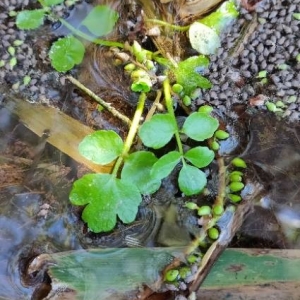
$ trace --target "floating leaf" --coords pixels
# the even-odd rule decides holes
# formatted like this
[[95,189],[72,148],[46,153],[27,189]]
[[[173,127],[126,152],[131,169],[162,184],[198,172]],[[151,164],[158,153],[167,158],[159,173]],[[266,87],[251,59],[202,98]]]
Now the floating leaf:
[[87,223],[89,228],[96,233],[109,231],[113,229],[116,223],[116,215],[125,223],[130,223],[135,219],[139,205],[142,199],[139,191],[135,185],[130,182],[116,178],[110,174],[87,174],[75,182],[70,194],[70,200],[73,205],[88,205],[83,209],[82,218]]
[[207,166],[213,161],[214,157],[214,151],[211,150],[207,147],[198,146],[198,147],[193,148],[188,151],[184,154],[184,157],[188,160],[195,166],[199,168],[202,168]]
[[199,52],[200,53],[206,55],[210,55],[215,53],[216,51],[221,45],[220,39],[216,31],[207,26],[203,24],[198,22],[195,22],[190,26],[189,31],[189,38],[192,48]]
[[118,134],[113,131],[109,130],[100,130],[93,133],[85,137],[79,145],[79,151],[81,155],[95,163],[100,164],[107,164],[111,162],[119,156],[122,152],[123,146],[123,142],[121,138]]
[[126,158],[124,166],[122,170],[121,177],[122,178],[130,180],[132,184],[136,185],[142,194],[151,194],[158,190],[161,184],[160,179],[150,177],[150,171],[157,160],[156,156],[152,152],[144,151],[139,151],[131,154]]
[[81,41],[77,39],[73,36],[69,36],[62,38],[57,41],[53,43],[50,49],[49,56],[51,61],[51,65],[59,72],[65,72],[72,69],[76,64],[80,64],[82,61],[84,56],[85,50],[84,46]]
[[145,122],[141,127],[139,131],[139,135],[141,139],[145,146],[150,147],[156,149],[160,148],[166,145],[171,139],[177,129],[173,119],[170,114],[156,114],[150,120]]
[[172,151],[163,156],[154,164],[150,174],[151,174],[151,177],[158,179],[162,179],[168,176],[179,162],[181,157],[181,154],[177,151]]
[[42,25],[44,21],[45,12],[44,9],[38,9],[34,10],[24,10],[18,13],[16,19],[16,26],[20,29],[27,29],[27,30],[31,29],[35,29]]
[[205,113],[198,112],[194,112],[186,119],[183,126],[182,131],[184,133],[191,138],[197,141],[203,141],[213,136],[214,132],[218,129],[219,124],[218,120]]
[[176,78],[177,83],[183,87],[183,90],[186,95],[190,95],[196,88],[200,88],[207,89],[211,87],[211,84],[209,80],[199,74],[207,68],[209,64],[209,60],[203,55],[198,56],[194,56],[190,57],[185,60],[178,63],[178,67],[172,70]]
[[180,190],[186,195],[188,196],[192,195],[197,194],[203,190],[207,183],[207,180],[204,172],[203,172],[197,168],[196,167],[185,164],[182,168],[179,173],[178,181]]
[[108,34],[112,31],[119,17],[118,13],[107,5],[98,5],[91,10],[87,16],[82,22],[82,25],[86,26],[91,33],[98,37],[107,35]]

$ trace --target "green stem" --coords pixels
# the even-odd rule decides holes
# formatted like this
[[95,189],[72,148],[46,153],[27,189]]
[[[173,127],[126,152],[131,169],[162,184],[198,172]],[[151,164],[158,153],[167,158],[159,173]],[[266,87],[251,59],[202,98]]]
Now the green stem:
[[119,170],[122,163],[124,159],[128,154],[130,150],[137,132],[142,115],[144,108],[146,98],[146,94],[145,93],[141,93],[133,119],[133,120],[123,147],[122,153],[117,160],[114,166],[112,173],[112,175],[117,176]]
[[119,42],[109,41],[97,38],[94,38],[88,35],[77,29],[70,24],[68,22],[61,18],[57,19],[73,33],[78,36],[95,44],[103,45],[104,46],[115,47],[124,48],[124,44]]
[[180,31],[186,31],[188,30],[190,26],[189,25],[187,26],[182,26],[171,24],[167,22],[161,20],[155,19],[147,19],[146,22],[152,23],[157,25],[161,25],[167,27],[169,27],[175,30]]
[[173,107],[173,101],[171,95],[171,90],[170,83],[168,78],[166,78],[163,83],[163,87],[166,105],[168,112],[171,116],[172,116],[175,127],[176,127],[175,136],[178,148],[178,150],[182,156],[184,154],[183,152],[183,148],[180,137],[179,130],[175,115]]

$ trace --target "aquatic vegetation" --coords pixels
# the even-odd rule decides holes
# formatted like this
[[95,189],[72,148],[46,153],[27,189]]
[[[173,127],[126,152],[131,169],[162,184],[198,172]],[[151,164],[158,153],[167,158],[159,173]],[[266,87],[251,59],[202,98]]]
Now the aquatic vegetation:
[[[49,52],[49,59],[50,57],[52,67],[59,72],[65,72],[71,70],[76,65],[80,64],[83,59],[85,51],[85,47],[82,41],[75,36],[79,37],[97,44],[101,44],[109,46],[122,46],[122,44],[99,39],[99,38],[108,34],[112,31],[119,17],[117,12],[113,10],[107,5],[99,5],[93,8],[86,17],[82,20],[81,25],[86,27],[90,34],[87,34],[74,27],[62,18],[58,17],[52,12],[51,7],[63,2],[63,0],[38,0],[42,7],[43,8],[30,10],[24,10],[17,13],[16,18],[16,24],[19,29],[31,30],[39,27],[44,24],[46,18],[52,21],[59,21],[63,24],[73,33],[54,42],[52,45]],[[98,19],[101,19],[101,26],[99,26]]]

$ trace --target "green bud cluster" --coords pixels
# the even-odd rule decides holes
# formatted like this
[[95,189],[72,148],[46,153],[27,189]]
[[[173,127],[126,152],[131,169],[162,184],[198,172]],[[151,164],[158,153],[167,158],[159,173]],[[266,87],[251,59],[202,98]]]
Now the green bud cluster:
[[281,109],[285,107],[285,106],[283,102],[282,101],[278,101],[275,103],[268,101],[265,104],[267,109],[271,112],[280,112],[284,111]]
[[[132,46],[128,48],[129,50],[135,58],[137,62],[136,64],[132,63],[129,63],[124,66],[124,70],[131,75],[132,82],[131,86],[131,90],[135,92],[144,92],[146,93],[150,91],[153,85],[150,73],[155,71],[155,65],[151,58],[151,52],[144,50],[138,42],[134,41]],[[139,67],[142,63],[143,67],[141,66]]]
[[[228,188],[229,188],[229,192],[227,195],[228,199],[232,202],[237,203],[241,201],[242,199],[240,195],[240,191],[244,188],[243,177],[243,172],[242,172],[238,170],[234,170],[233,172],[229,173],[229,180],[230,182]],[[231,164],[235,167],[244,169],[248,167],[247,166],[246,162],[242,159],[238,157],[235,157],[231,162]]]

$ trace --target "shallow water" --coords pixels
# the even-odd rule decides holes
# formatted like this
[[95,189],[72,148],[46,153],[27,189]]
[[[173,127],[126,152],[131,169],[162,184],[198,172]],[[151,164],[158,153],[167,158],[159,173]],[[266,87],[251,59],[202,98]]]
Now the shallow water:
[[[33,288],[25,274],[26,266],[33,257],[41,253],[62,251],[81,248],[76,234],[72,225],[75,219],[69,208],[68,199],[70,184],[64,177],[65,175],[55,157],[42,157],[36,169],[31,169],[33,161],[31,155],[37,147],[39,139],[28,130],[9,114],[3,107],[0,111],[1,152],[0,157],[1,170],[0,185],[0,276],[0,299],[31,299]],[[23,141],[19,139],[23,136]],[[43,167],[42,162],[46,163]]]

